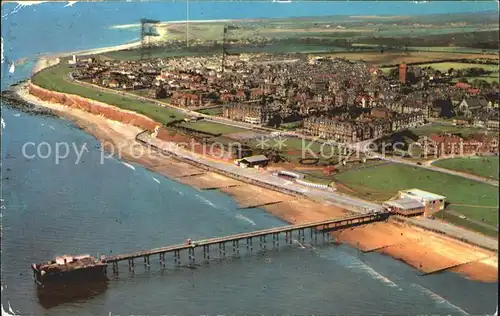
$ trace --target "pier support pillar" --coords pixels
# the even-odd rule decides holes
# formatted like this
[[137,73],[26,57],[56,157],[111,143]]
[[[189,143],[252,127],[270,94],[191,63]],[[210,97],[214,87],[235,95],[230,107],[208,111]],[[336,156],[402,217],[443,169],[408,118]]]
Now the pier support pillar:
[[134,260],[133,258],[128,260],[129,266],[129,271],[132,272],[134,271]]
[[176,266],[180,266],[180,254],[179,250],[174,250],[174,262]]
[[194,266],[195,264],[195,257],[194,248],[192,247],[188,249],[189,261],[190,265]]
[[159,256],[160,263],[163,268],[165,268],[165,253],[160,253]]
[[209,261],[209,245],[204,245],[203,247],[204,261],[207,262]]
[[145,268],[149,268],[150,264],[149,256],[144,256],[144,266]]
[[252,246],[253,241],[252,237],[248,237],[250,238],[247,238],[247,252],[252,253],[253,251],[253,244]]

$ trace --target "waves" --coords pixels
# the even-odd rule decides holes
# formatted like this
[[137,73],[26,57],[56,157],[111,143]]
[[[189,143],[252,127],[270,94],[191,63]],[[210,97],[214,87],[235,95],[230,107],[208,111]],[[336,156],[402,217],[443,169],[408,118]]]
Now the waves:
[[[5,311],[3,304],[0,304],[1,314],[1,316],[16,316],[21,314],[15,314],[15,313],[11,306],[10,301],[7,301],[8,307],[8,311],[9,312]],[[4,288],[3,284],[1,287],[1,292],[3,292]],[[15,311],[19,313],[19,310],[17,310]]]
[[336,253],[336,257],[329,257],[324,254],[319,253],[320,256],[327,259],[332,259],[336,261],[346,268],[350,269],[359,270],[369,275],[374,279],[379,281],[385,284],[390,287],[397,289],[400,291],[402,290],[397,284],[388,278],[381,274],[376,271],[360,260],[346,253],[342,252],[343,253]]
[[[205,204],[213,208],[214,209],[221,210],[225,212],[231,213],[231,217],[233,215],[230,211],[229,209],[223,208],[220,207],[215,204],[206,198],[200,195],[196,194],[196,198],[201,201]],[[256,226],[256,223],[251,219],[240,213],[235,215],[234,214],[234,218],[243,221],[252,225],[252,226]]]
[[122,162],[122,164],[128,168],[133,169],[131,170],[136,170],[134,166],[126,162]]
[[213,208],[217,209],[218,207],[209,200],[205,198],[204,197],[197,194],[196,193],[196,198],[201,201],[205,204],[211,206]]
[[241,214],[238,214],[234,217],[236,218],[244,221],[249,223],[253,226],[256,226],[256,223],[252,220],[245,216]]
[[[162,26],[170,24],[182,24],[187,22],[192,23],[210,23],[227,22],[234,21],[230,19],[208,19],[206,20],[186,20],[168,21],[160,22],[159,25]],[[141,27],[141,23],[135,23],[133,24],[122,24],[110,26],[109,29],[130,29],[132,30],[137,29]]]
[[468,313],[459,307],[453,304],[444,298],[430,290],[418,284],[412,283],[411,286],[418,289],[429,296],[435,301],[438,303],[446,305],[455,309],[463,315],[469,315],[469,313]]

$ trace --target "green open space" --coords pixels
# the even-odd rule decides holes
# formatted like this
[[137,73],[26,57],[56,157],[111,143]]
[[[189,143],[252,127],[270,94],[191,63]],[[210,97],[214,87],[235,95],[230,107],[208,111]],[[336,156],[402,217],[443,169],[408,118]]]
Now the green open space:
[[182,119],[184,115],[173,109],[161,107],[151,102],[147,102],[133,98],[93,88],[76,83],[69,80],[68,76],[72,69],[68,64],[61,63],[61,64],[43,70],[34,75],[31,79],[34,84],[46,89],[63,93],[72,94],[87,98],[108,104],[113,105],[126,110],[134,111],[149,117],[154,120],[161,123],[166,124],[172,121]]
[[498,238],[498,233],[495,229],[488,227],[469,221],[467,218],[463,219],[458,216],[449,213],[444,210],[435,214],[435,218],[439,220],[443,220],[458,226],[478,232],[491,237]]
[[433,163],[435,166],[458,171],[475,175],[487,178],[498,180],[499,178],[499,156],[472,156],[470,157],[459,157],[440,160]]
[[220,107],[216,107],[205,109],[198,110],[197,112],[208,115],[215,116],[221,116],[223,112],[223,109],[221,105]]
[[427,67],[431,67],[442,72],[446,72],[451,68],[455,69],[456,70],[460,69],[475,68],[481,68],[487,71],[496,72],[498,72],[498,65],[485,64],[475,63],[470,63],[450,62],[440,62],[436,63],[432,63],[417,65],[422,68]]
[[195,130],[208,133],[215,134],[228,134],[245,132],[249,130],[229,125],[207,121],[199,121],[197,122],[189,122],[178,124],[178,126],[186,127]]
[[487,184],[456,176],[399,164],[385,164],[372,167],[350,170],[335,175],[336,180],[352,188],[356,192],[348,192],[362,198],[380,202],[387,200],[396,195],[398,191],[407,189],[416,188],[445,196],[449,208],[454,210],[472,219],[494,226],[498,225],[498,188]]

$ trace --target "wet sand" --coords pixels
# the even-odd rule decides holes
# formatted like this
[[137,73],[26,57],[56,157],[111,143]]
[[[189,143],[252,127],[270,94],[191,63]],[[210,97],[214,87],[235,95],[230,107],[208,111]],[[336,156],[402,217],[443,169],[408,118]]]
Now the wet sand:
[[405,224],[390,221],[386,223],[377,223],[344,230],[333,234],[340,242],[344,242],[363,251],[376,251],[402,261],[424,273],[438,272],[443,269],[459,265],[458,267],[448,270],[462,274],[471,279],[486,282],[498,282],[498,258],[496,253],[484,250],[439,234],[434,233]]
[[[31,95],[25,89],[18,92],[26,101],[50,108],[60,116],[71,120],[101,141],[104,149],[120,147],[120,159],[140,164],[147,168],[160,174],[200,189],[216,185],[223,186],[220,190],[231,195],[244,207],[274,203],[262,207],[272,214],[290,223],[298,224],[347,216],[349,212],[340,208],[243,183],[212,172],[208,172],[165,156],[154,151],[150,151],[139,158],[139,153],[143,152],[145,147],[135,141],[135,136],[142,131],[140,128],[114,121],[77,109],[42,101]],[[498,258],[495,254],[443,236],[403,224],[390,221],[386,223],[376,223],[333,233],[336,239],[366,251],[381,248],[376,251],[399,259],[424,272],[430,272],[454,265],[473,261],[473,263],[465,264],[452,270],[469,278],[485,282],[497,282]]]

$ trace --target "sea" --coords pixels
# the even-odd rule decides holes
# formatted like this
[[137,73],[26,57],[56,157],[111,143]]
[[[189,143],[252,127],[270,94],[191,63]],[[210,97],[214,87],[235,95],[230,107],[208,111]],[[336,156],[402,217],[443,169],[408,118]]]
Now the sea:
[[[200,239],[278,226],[286,224],[261,209],[239,209],[235,200],[219,191],[200,191],[116,158],[104,158],[100,143],[67,120],[51,117],[33,116],[7,108],[2,104],[1,164],[2,204],[2,246],[1,261],[2,315],[188,315],[297,314],[406,315],[492,315],[497,305],[497,284],[480,283],[450,272],[427,276],[401,262],[377,253],[362,253],[348,246],[322,245],[307,249],[296,245],[279,250],[199,265],[196,269],[178,268],[161,269],[157,262],[153,262],[149,271],[138,265],[134,274],[123,271],[118,278],[111,278],[104,288],[95,287],[76,297],[55,295],[43,298],[33,282],[30,265],[62,254],[101,253],[109,255],[176,244],[189,238]],[[165,21],[175,21],[189,19],[198,20],[336,15],[429,14],[497,10],[497,2],[438,2],[418,3],[398,1],[390,2],[294,2],[288,3],[247,1],[217,2],[205,1],[175,2],[108,2],[2,3],[2,89],[30,76],[36,57],[44,54],[109,46],[139,40],[139,29],[119,26],[137,23],[143,17]],[[55,160],[56,150],[63,150],[62,143],[70,144],[67,158]]]

